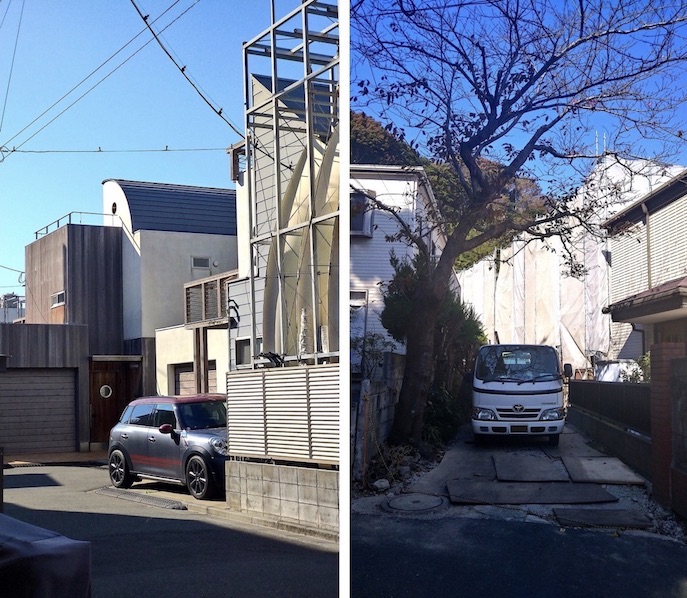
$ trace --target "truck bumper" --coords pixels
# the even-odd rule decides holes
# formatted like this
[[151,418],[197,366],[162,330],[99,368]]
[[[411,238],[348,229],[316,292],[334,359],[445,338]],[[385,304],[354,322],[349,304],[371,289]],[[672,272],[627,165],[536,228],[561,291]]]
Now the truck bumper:
[[556,435],[562,433],[565,424],[565,420],[523,422],[472,420],[472,429],[474,434],[493,435]]

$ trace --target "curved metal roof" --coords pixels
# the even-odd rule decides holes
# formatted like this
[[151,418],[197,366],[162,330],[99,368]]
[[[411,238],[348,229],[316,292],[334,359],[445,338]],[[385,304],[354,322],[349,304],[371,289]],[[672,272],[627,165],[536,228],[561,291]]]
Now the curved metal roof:
[[236,194],[235,190],[160,183],[142,182],[117,179],[107,179],[102,182],[114,181],[119,185],[126,196],[132,221],[133,232],[140,230],[148,230],[227,235],[235,236],[237,232],[236,209]]

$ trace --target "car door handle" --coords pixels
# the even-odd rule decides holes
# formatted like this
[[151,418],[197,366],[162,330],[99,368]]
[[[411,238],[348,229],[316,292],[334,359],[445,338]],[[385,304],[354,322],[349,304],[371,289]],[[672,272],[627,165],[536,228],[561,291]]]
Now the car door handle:
[[153,436],[151,436],[148,438],[149,442],[155,442],[156,440],[157,439]]
[[128,439],[128,434],[124,433],[122,433],[120,437],[125,440]]

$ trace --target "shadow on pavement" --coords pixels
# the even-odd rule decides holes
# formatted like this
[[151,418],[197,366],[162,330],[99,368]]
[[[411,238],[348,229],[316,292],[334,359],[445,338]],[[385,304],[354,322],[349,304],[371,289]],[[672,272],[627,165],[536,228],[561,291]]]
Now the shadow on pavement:
[[268,534],[229,527],[187,516],[163,517],[152,507],[149,516],[30,509],[10,503],[5,503],[5,514],[16,519],[57,532],[69,538],[91,542],[93,589],[93,597],[116,597],[140,595],[176,595],[241,597],[274,596],[332,597],[338,595],[338,553],[330,547],[319,548],[301,541],[282,540]]

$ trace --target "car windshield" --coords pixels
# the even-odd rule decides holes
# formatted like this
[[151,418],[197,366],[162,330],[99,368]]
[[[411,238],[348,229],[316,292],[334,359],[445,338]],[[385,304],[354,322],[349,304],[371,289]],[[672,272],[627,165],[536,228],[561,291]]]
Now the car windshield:
[[224,401],[205,401],[203,402],[186,403],[179,405],[179,413],[184,428],[189,429],[200,429],[222,427],[226,427],[226,406]]
[[539,380],[552,380],[560,377],[557,352],[551,347],[545,346],[503,346],[495,345],[482,347],[477,356],[475,372],[475,377],[486,382],[493,381],[509,381],[521,383]]

